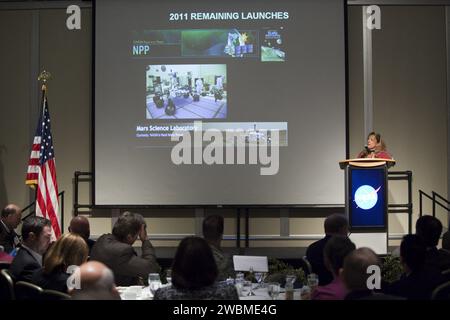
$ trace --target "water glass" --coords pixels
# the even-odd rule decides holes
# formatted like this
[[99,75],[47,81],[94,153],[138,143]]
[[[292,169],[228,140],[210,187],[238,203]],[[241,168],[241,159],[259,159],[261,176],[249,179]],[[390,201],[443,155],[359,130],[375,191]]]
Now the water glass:
[[167,269],[166,272],[166,276],[167,284],[171,285],[172,283],[172,271],[171,269]]
[[311,290],[309,286],[305,285],[304,285],[301,290],[301,295],[300,293],[301,300],[311,300]]
[[294,275],[287,275],[285,281],[285,299],[288,300],[293,300],[294,298],[294,285],[296,278],[296,276]]
[[256,288],[263,288],[264,286],[264,281],[266,277],[266,273],[262,272],[255,272],[254,275],[258,283],[258,287]]
[[314,291],[317,287],[319,283],[319,279],[317,274],[312,273],[307,276],[307,283],[311,290],[312,291]]
[[152,294],[154,295],[157,290],[161,287],[161,281],[159,273],[151,273],[150,272],[148,281],[149,285],[149,288]]
[[237,273],[236,276],[236,278],[234,282],[235,284],[235,286],[240,297],[241,296],[242,296],[243,291],[244,287],[244,274],[242,273]]
[[274,300],[277,298],[280,292],[280,284],[278,283],[268,283],[267,286],[269,296]]

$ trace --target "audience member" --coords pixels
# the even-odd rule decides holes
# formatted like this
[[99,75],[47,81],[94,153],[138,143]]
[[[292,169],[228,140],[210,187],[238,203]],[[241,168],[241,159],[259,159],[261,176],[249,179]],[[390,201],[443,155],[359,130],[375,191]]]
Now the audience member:
[[320,286],[312,292],[312,300],[343,300],[347,293],[346,289],[342,281],[340,274],[343,267],[344,260],[347,255],[356,249],[355,245],[348,237],[340,236],[332,236],[324,247],[324,261],[326,266],[333,276],[333,281],[329,284],[325,286]]
[[79,266],[87,260],[88,254],[88,246],[82,237],[76,234],[69,233],[60,237],[48,250],[44,257],[43,268],[38,270],[33,274],[31,282],[39,286],[44,289],[50,289],[67,293],[68,289],[67,284],[67,279],[71,276],[67,272],[68,266]]
[[[439,251],[440,256],[442,257],[444,261],[450,260],[450,231],[448,231],[444,233],[442,239],[442,247]],[[443,266],[443,269],[449,270],[450,268],[450,266],[447,267],[449,268],[445,268],[445,266]]]
[[428,215],[424,215],[416,221],[416,234],[421,237],[426,247],[426,253],[425,266],[429,269],[434,268],[443,271],[450,268],[450,257],[444,253],[440,252],[437,248],[438,243],[443,229],[442,224],[438,219],[432,216]]
[[10,253],[19,245],[20,241],[18,236],[14,231],[19,225],[21,223],[22,211],[18,206],[13,204],[9,204],[2,210],[0,220],[0,245],[3,246],[5,252]]
[[[146,225],[141,215],[129,212],[124,212],[118,219],[114,226],[111,234],[102,235],[93,246],[90,259],[102,262],[113,271],[117,285],[122,286],[126,286],[142,284],[147,280],[149,273],[155,272],[159,272],[160,268],[157,262],[153,246],[148,239],[147,234]],[[131,245],[139,238],[142,243],[141,251],[143,251],[139,257]]]
[[324,238],[313,243],[308,247],[306,252],[306,256],[312,267],[313,272],[317,274],[319,278],[319,285],[324,286],[328,284],[333,280],[333,276],[331,272],[327,269],[324,263],[324,248],[326,244],[333,235],[337,235],[348,236],[348,222],[345,216],[341,214],[332,214],[326,218],[324,224],[325,234]]
[[49,246],[51,238],[51,222],[47,219],[37,216],[28,218],[23,222],[22,231],[22,237],[23,241],[21,246],[10,267],[10,270],[16,281],[26,281],[30,283],[33,272],[42,268],[42,257]]
[[75,300],[120,300],[120,296],[115,285],[113,272],[101,262],[95,261],[90,261],[81,265],[80,269],[77,272],[80,278],[80,288],[71,291],[72,298]]
[[90,226],[89,221],[86,217],[79,215],[74,217],[73,217],[68,228],[69,232],[80,235],[85,241],[87,243],[89,250],[89,255],[95,242],[94,240],[90,239]]
[[235,286],[217,282],[218,270],[210,247],[204,239],[197,237],[188,237],[183,239],[178,247],[172,266],[172,286],[159,289],[155,294],[154,300],[176,300],[180,299],[185,300],[204,300],[208,299],[217,300],[238,300],[238,296]]
[[443,279],[439,271],[434,269],[429,270],[425,267],[426,251],[426,247],[422,239],[417,235],[406,235],[403,238],[400,248],[400,258],[404,271],[404,273],[400,279],[389,285],[383,291],[387,293],[404,297],[411,300],[421,300],[430,299],[432,291],[443,281]]
[[375,293],[374,290],[368,288],[368,278],[374,274],[367,271],[370,266],[380,266],[380,262],[374,251],[368,248],[363,247],[355,250],[348,254],[344,261],[343,269],[341,273],[341,277],[348,292],[344,300],[389,300],[393,299],[396,300],[401,298],[380,293]]
[[221,247],[221,242],[223,237],[224,225],[224,217],[217,215],[210,215],[204,219],[203,224],[203,234],[204,238],[209,245],[211,249],[219,272],[218,281],[225,280],[230,277],[234,277],[234,271],[231,256],[224,253]]
[[446,231],[443,235],[442,240],[442,250],[450,254],[450,231]]

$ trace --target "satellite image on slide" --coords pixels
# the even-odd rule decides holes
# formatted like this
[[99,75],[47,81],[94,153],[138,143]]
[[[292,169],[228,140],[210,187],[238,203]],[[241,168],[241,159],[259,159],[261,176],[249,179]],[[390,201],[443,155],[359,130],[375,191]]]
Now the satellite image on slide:
[[275,61],[282,62],[286,60],[285,50],[283,49],[284,45],[282,34],[283,28],[277,29],[271,29],[265,30],[263,34],[263,38],[261,48],[261,62],[270,62]]

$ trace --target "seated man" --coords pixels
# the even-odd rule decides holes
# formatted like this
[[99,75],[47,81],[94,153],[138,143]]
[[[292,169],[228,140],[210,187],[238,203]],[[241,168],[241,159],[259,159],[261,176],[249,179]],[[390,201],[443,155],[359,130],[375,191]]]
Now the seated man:
[[356,249],[355,245],[348,237],[340,236],[332,236],[325,246],[324,251],[324,258],[325,264],[328,269],[333,275],[333,281],[329,284],[325,286],[320,286],[312,292],[312,300],[343,300],[347,293],[340,274],[342,270],[345,257],[354,250]]
[[329,239],[334,235],[338,235],[347,236],[348,232],[348,222],[345,216],[341,214],[332,214],[326,218],[324,224],[325,234],[324,238],[313,243],[308,247],[306,252],[306,256],[311,265],[313,272],[317,274],[319,278],[319,285],[323,286],[329,284],[333,280],[333,276],[329,270],[326,267],[324,263],[323,252],[324,254],[324,248]]
[[231,257],[223,252],[221,248],[221,242],[223,237],[224,225],[224,220],[222,216],[216,215],[210,215],[204,219],[203,224],[203,234],[204,238],[207,242],[211,249],[216,263],[218,268],[219,273],[218,278],[219,281],[225,280],[229,277],[234,277],[234,270]]
[[[117,285],[124,286],[143,284],[144,279],[147,280],[149,273],[159,272],[160,268],[156,259],[154,249],[147,237],[146,225],[141,215],[128,212],[124,212],[118,219],[114,226],[111,234],[105,234],[100,237],[92,249],[90,260],[96,260],[102,262],[113,271]],[[141,256],[138,256],[132,246],[138,237],[142,241]]]
[[90,226],[89,221],[86,217],[78,215],[73,218],[72,219],[68,228],[69,232],[74,233],[79,235],[84,239],[88,246],[89,250],[89,255],[95,243],[95,241],[91,239],[89,239],[90,235]]
[[75,271],[79,274],[80,284],[80,288],[72,290],[71,294],[74,300],[120,300],[120,296],[115,285],[114,276],[111,270],[102,263],[97,261],[90,261],[81,265],[78,271]]
[[18,236],[13,229],[16,229],[21,222],[21,217],[22,211],[18,206],[13,204],[9,204],[2,210],[0,220],[0,245],[3,246],[5,252],[9,253],[18,246],[20,242]]
[[443,229],[442,224],[438,219],[432,216],[428,215],[424,215],[417,220],[416,225],[416,234],[421,237],[426,247],[426,253],[425,266],[429,269],[433,268],[442,271],[446,270],[450,268],[450,257],[444,253],[440,252],[437,248],[438,243]]
[[23,241],[21,246],[10,267],[10,271],[14,277],[16,281],[24,281],[31,282],[32,273],[42,268],[42,258],[49,246],[51,238],[51,222],[47,219],[40,217],[30,217],[23,222],[22,231],[22,235]]
[[410,300],[429,300],[433,291],[443,280],[443,279],[439,271],[435,269],[428,269],[425,267],[426,249],[425,245],[420,237],[416,235],[407,235],[403,237],[400,248],[400,259],[404,269],[404,273],[400,279],[387,286],[384,292],[406,298]]

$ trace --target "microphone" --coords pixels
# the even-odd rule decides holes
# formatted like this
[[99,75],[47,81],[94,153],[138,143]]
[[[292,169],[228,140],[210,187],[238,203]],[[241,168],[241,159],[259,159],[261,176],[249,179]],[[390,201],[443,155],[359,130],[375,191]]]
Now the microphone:
[[375,152],[374,151],[374,150],[369,148],[367,145],[365,146],[364,147],[367,153]]

